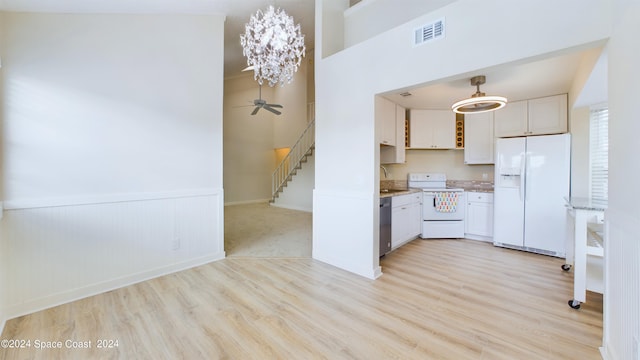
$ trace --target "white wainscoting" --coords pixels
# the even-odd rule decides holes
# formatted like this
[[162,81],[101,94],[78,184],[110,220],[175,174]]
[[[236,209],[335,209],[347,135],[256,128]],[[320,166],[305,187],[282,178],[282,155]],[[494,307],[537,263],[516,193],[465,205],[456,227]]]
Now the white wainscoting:
[[6,272],[4,288],[5,308],[0,310],[7,320],[12,318],[173,272],[224,258],[224,205],[222,188],[157,194],[107,196],[69,199],[66,203],[62,199],[18,202],[5,202],[4,217],[0,224],[2,242],[5,251],[3,268]]

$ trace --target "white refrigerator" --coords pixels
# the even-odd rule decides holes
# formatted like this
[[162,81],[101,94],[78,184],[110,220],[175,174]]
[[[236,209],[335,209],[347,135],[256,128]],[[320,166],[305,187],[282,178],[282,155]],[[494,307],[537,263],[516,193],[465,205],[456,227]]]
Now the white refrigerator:
[[565,257],[565,245],[568,223],[565,198],[570,195],[570,134],[537,136],[497,139],[494,185],[494,245],[518,249],[560,257]]

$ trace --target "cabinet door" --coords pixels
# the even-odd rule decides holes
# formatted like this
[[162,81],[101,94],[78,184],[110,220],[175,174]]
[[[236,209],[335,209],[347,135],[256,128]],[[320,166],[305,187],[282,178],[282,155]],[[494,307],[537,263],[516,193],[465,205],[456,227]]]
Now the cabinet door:
[[[495,137],[510,137],[527,135],[528,129],[528,105],[526,100],[524,101],[519,101],[509,102],[505,107],[494,112],[494,121]],[[465,136],[469,136],[466,133]]]
[[417,148],[428,149],[433,147],[433,140],[434,128],[429,120],[429,110],[416,110],[412,109],[410,115],[409,137],[410,141],[410,148]]
[[413,203],[409,208],[408,216],[410,220],[408,227],[408,238],[412,239],[420,235],[422,231],[422,205],[419,201]]
[[434,129],[433,132],[433,147],[437,149],[456,149],[455,142],[456,135],[455,126],[455,113],[450,110],[432,110],[429,115],[432,119]]
[[493,234],[493,205],[489,203],[472,202],[467,202],[467,213],[468,215],[466,220],[467,224],[467,233],[475,235],[491,237]]
[[378,131],[379,144],[394,146],[396,143],[396,107],[394,103],[385,98],[377,96],[375,99],[375,113],[376,127]]
[[464,160],[464,164],[494,164],[494,117],[493,112],[487,112],[478,114],[469,114],[465,115],[465,137]]
[[397,196],[392,199],[393,208],[392,209],[392,248],[394,249],[415,238],[421,233],[422,216],[421,207],[421,203],[422,193],[409,194]]
[[410,147],[422,149],[455,149],[455,113],[449,110],[411,110],[410,121]]
[[550,134],[567,133],[567,94],[547,97],[529,100],[528,109],[529,131],[530,135]]
[[403,244],[406,236],[406,229],[409,223],[407,214],[408,214],[407,206],[400,206],[392,209],[392,238],[391,242],[392,246],[392,250]]
[[380,160],[381,164],[386,164],[405,163],[406,158],[405,151],[405,132],[406,110],[405,108],[399,105],[395,105],[395,134],[396,132],[395,146],[380,146]]

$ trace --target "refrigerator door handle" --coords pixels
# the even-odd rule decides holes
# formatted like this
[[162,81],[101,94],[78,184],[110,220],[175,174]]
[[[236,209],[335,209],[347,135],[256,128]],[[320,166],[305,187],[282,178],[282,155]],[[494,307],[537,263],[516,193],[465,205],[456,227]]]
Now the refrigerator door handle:
[[523,154],[521,154],[521,163],[520,176],[520,180],[519,193],[520,201],[524,201],[524,197],[525,193],[524,194],[525,188],[524,190],[525,182],[525,176],[526,164],[525,166],[526,160],[526,156],[523,152]]
[[525,170],[524,174],[525,180],[525,201],[527,201],[529,197],[529,193],[528,189],[530,189],[530,179],[529,175],[530,169],[530,153],[527,152],[525,156]]

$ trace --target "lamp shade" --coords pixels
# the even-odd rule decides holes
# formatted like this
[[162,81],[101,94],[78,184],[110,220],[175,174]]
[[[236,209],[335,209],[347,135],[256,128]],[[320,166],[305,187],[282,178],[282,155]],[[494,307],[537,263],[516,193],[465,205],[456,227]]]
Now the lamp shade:
[[463,114],[470,113],[479,113],[497,110],[503,107],[507,104],[507,100],[505,97],[497,96],[478,96],[462,100],[457,102],[452,105],[452,109],[454,112]]

